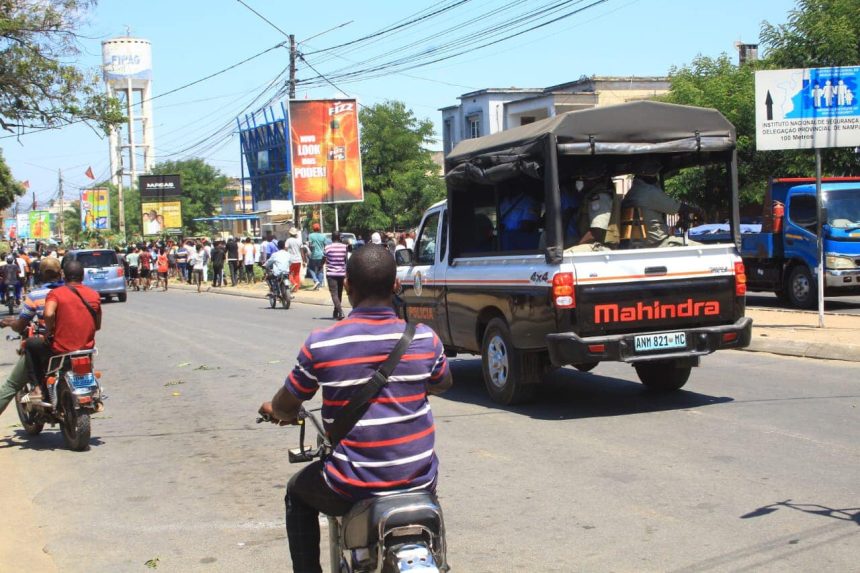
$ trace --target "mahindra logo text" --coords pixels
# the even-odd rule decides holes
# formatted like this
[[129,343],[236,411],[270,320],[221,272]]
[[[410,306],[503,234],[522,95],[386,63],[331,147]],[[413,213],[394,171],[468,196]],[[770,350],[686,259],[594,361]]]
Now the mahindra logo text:
[[655,301],[650,304],[640,302],[630,306],[622,306],[618,304],[604,304],[596,305],[594,309],[595,324],[615,322],[632,322],[636,321],[705,316],[717,316],[720,312],[720,303],[716,301],[694,301],[688,298],[685,302],[674,304],[664,304],[659,301]]

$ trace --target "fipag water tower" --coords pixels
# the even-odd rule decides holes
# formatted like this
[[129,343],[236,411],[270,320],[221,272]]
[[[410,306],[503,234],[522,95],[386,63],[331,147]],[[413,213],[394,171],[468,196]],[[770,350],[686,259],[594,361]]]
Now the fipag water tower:
[[[129,37],[121,37],[102,42],[103,74],[108,96],[118,98],[128,118],[127,125],[113,128],[109,136],[111,181],[121,189],[125,186],[131,189],[136,183],[138,174],[150,171],[154,165],[154,142],[151,97],[152,68],[151,45],[148,40]],[[124,232],[124,209],[120,204],[120,231]]]

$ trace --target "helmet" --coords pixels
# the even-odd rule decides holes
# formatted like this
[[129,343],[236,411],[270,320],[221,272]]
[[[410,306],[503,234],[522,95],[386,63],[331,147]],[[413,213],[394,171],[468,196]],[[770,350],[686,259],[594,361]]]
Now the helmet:
[[6,256],[6,263],[9,264],[13,264],[15,261],[15,257],[11,254]]

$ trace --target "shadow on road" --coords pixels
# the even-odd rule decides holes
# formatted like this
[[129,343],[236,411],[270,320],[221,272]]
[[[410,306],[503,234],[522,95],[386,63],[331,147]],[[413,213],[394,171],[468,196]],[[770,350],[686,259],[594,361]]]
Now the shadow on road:
[[[36,436],[30,436],[22,429],[18,429],[13,436],[0,438],[0,449],[16,448],[39,451],[68,450],[60,431],[44,431],[40,434]],[[90,448],[99,446],[105,443],[98,437],[91,437],[89,444]]]
[[742,519],[748,519],[760,517],[774,512],[782,507],[810,514],[833,518],[842,521],[853,522],[860,527],[860,507],[836,509],[817,504],[807,504],[793,503],[791,499],[787,500],[760,507],[753,511],[739,517]]
[[[716,397],[685,390],[665,394],[650,391],[638,382],[588,373],[582,373],[570,368],[565,368],[553,373],[539,386],[537,396],[533,402],[517,406],[507,407],[496,404],[489,398],[483,382],[480,359],[472,360],[452,360],[451,365],[454,382],[452,389],[436,398],[472,404],[522,414],[538,419],[574,419],[625,415],[660,411],[688,409],[734,401],[732,397]],[[631,375],[635,377],[632,367]]]

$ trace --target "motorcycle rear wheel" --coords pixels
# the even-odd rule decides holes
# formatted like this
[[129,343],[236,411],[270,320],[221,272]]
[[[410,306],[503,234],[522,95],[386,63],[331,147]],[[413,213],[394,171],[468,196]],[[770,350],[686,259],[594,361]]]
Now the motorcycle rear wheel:
[[15,395],[15,402],[18,415],[23,428],[28,435],[35,436],[41,433],[44,427],[44,422],[36,422],[36,414],[33,412],[27,412],[21,403],[21,399],[26,395],[27,391],[26,389],[22,389]]
[[287,286],[285,283],[281,282],[280,285],[280,297],[282,305],[284,309],[289,309],[291,302],[291,295]]
[[61,426],[63,437],[67,447],[74,451],[84,451],[89,449],[89,444],[91,432],[90,414],[81,408],[77,407],[75,399],[68,387],[64,385],[60,390],[59,401],[59,407],[63,415]]

